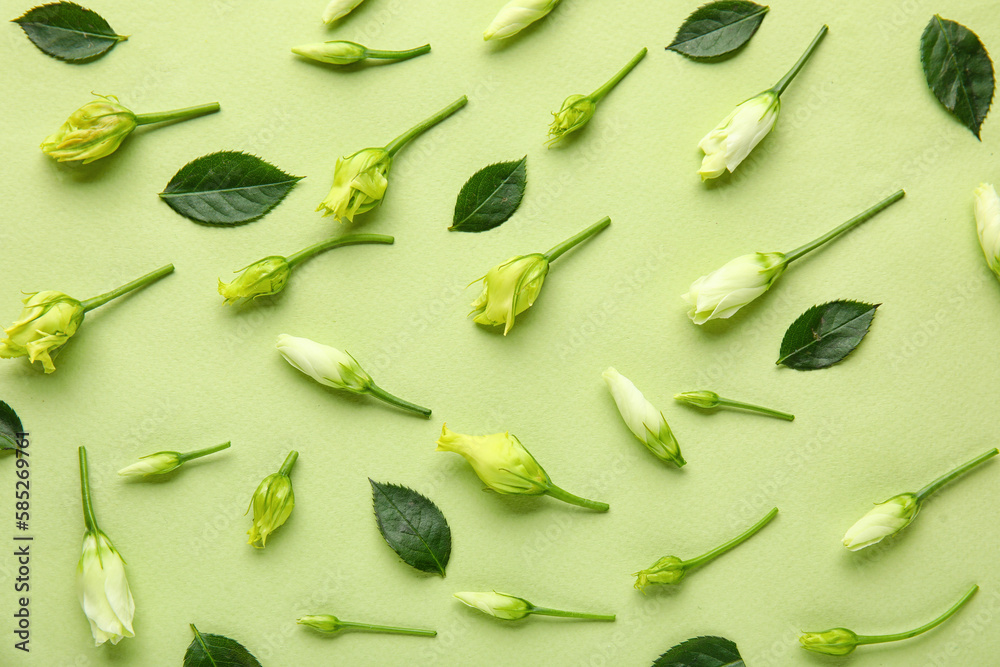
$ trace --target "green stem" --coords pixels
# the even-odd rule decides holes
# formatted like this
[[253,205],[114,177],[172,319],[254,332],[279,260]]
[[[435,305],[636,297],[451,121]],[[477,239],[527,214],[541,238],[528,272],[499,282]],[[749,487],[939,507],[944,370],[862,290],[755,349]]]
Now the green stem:
[[219,103],[212,103],[163,112],[142,114],[138,114],[135,118],[137,125],[142,125],[177,120],[186,120],[192,118],[217,112],[221,109]]
[[775,507],[766,515],[743,533],[715,549],[699,557],[684,562],[683,565],[687,568],[693,568],[701,565],[715,558],[745,541],[754,535],[772,520],[778,512],[778,508]]
[[793,261],[866,221],[887,207],[904,197],[905,191],[901,189],[875,205],[822,236],[790,252],[785,255],[785,265]]
[[175,267],[171,264],[169,264],[107,293],[86,300],[82,302],[84,312],[88,312],[132,291],[139,288],[173,272]]
[[86,448],[83,446],[78,447],[81,488],[81,493],[83,510],[85,525],[88,532],[100,531],[93,510],[90,491],[88,467]]
[[566,611],[533,606],[530,611],[531,613],[541,615],[559,617],[563,617],[584,619],[604,621],[616,621],[616,615],[604,615],[579,612]]
[[611,223],[610,217],[606,216],[601,220],[579,233],[554,247],[544,254],[545,258],[551,263],[567,251],[601,231]]
[[400,61],[408,59],[428,53],[431,49],[430,43],[413,49],[393,51],[389,50],[380,50],[366,49],[366,57],[376,59],[391,59]]
[[341,621],[340,624],[343,629],[353,629],[370,632],[399,634],[419,636],[436,636],[437,632],[433,630],[416,629],[399,627],[378,625]]
[[302,262],[320,253],[333,248],[359,244],[393,244],[395,239],[391,236],[376,234],[354,234],[319,242],[286,258],[290,269]]
[[946,484],[956,478],[964,474],[989,459],[998,454],[998,449],[994,448],[970,461],[943,475],[929,484],[915,494],[918,502],[922,502],[929,496]]
[[814,50],[828,30],[828,26],[824,25],[802,55],[789,72],[777,83],[774,86],[771,90],[778,96],[782,94],[787,86],[795,77],[811,56]]
[[390,393],[373,383],[371,383],[368,388],[367,392],[379,399],[394,406],[419,414],[425,417],[430,417],[432,410],[404,400]]
[[287,456],[280,469],[278,473],[285,476],[289,476],[292,469],[298,457],[298,451],[292,450]]
[[885,635],[877,635],[873,636],[863,635],[858,636],[857,640],[858,644],[870,644],[890,642],[902,640],[914,637],[930,630],[947,620],[959,610],[977,591],[979,587],[975,585],[955,604],[941,616],[934,620],[920,627],[908,632]]
[[180,459],[181,463],[184,463],[190,460],[206,456],[228,448],[231,446],[231,441],[216,446],[181,454]]
[[590,95],[588,96],[595,104],[602,100],[646,55],[647,50],[644,46],[617,74]]
[[468,101],[467,96],[463,96],[450,105],[433,116],[415,126],[389,143],[385,148],[390,157],[394,157],[397,152],[410,141],[424,132],[447,118],[466,105]]
[[595,501],[580,497],[566,491],[550,482],[545,492],[554,498],[570,504],[598,511],[605,512],[609,510],[609,505],[603,502]]
[[784,412],[745,402],[719,397],[719,405],[751,411],[789,421],[793,421],[795,417],[791,413]]

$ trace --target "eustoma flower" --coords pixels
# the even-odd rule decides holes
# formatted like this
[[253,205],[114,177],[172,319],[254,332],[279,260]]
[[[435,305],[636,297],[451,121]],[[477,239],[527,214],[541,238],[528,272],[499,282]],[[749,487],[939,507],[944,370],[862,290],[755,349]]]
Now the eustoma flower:
[[775,252],[764,253],[760,252],[737,257],[715,271],[696,280],[682,298],[691,305],[688,315],[694,323],[700,325],[710,320],[729,318],[745,306],[766,292],[792,262],[866,221],[904,196],[904,191],[900,190],[879,203],[815,240],[787,253]]
[[784,412],[736,400],[725,398],[712,391],[690,391],[675,395],[674,399],[683,403],[707,410],[713,410],[721,407],[726,408],[731,408],[749,411],[789,421],[794,421],[794,415]]
[[324,385],[358,394],[368,394],[392,405],[427,417],[431,414],[431,410],[406,401],[387,392],[375,384],[371,377],[350,354],[308,339],[282,334],[278,337],[276,347],[290,365]]
[[399,51],[391,51],[370,49],[358,43],[347,41],[328,41],[321,43],[313,43],[291,48],[293,53],[315,61],[342,66],[357,63],[366,59],[374,59],[400,61],[428,53],[431,49],[429,44],[411,49]]
[[531,24],[541,19],[553,10],[560,0],[510,0],[499,12],[484,33],[484,40],[504,39],[513,36]]
[[836,656],[841,656],[850,654],[860,645],[884,643],[908,639],[924,633],[946,621],[960,609],[978,591],[978,586],[973,586],[958,602],[938,618],[918,628],[907,632],[885,635],[860,635],[846,628],[835,628],[820,632],[803,632],[799,638],[802,648],[820,654]]
[[293,269],[301,263],[322,252],[344,246],[363,244],[392,244],[395,239],[391,236],[372,234],[357,234],[330,239],[313,245],[288,257],[278,256],[268,256],[235,272],[242,275],[229,283],[218,282],[218,291],[225,299],[225,304],[229,305],[242,300],[249,300],[277,294],[284,290]]
[[549,129],[550,138],[548,142],[550,147],[565,136],[582,128],[590,121],[596,109],[597,104],[646,56],[647,49],[643,48],[617,74],[590,95],[572,95],[567,98],[558,112],[553,112],[554,119]]
[[332,23],[337,20],[345,16],[355,9],[364,0],[331,0],[325,8],[323,16],[323,21],[328,24]]
[[829,27],[824,25],[804,53],[788,73],[773,87],[741,103],[714,129],[701,140],[698,147],[705,153],[699,173],[704,180],[717,178],[727,171],[734,172],[737,167],[772,129],[778,117],[780,106],[780,96],[809,58]]
[[85,164],[110,155],[138,126],[169,121],[177,121],[217,112],[220,108],[218,103],[214,103],[159,113],[135,114],[122,105],[115,96],[99,96],[99,98],[74,111],[58,131],[45,138],[41,145],[42,152],[59,161],[81,161]]
[[44,291],[30,294],[23,300],[24,306],[19,320],[5,329],[6,337],[0,340],[0,358],[13,358],[27,356],[30,362],[40,361],[46,374],[55,371],[53,357],[58,351],[77,331],[84,319],[85,313],[173,272],[174,268],[171,264],[107,293],[84,301],[80,301],[58,291]]
[[553,484],[546,472],[516,437],[506,432],[482,436],[472,436],[452,432],[444,424],[441,437],[436,442],[436,451],[447,451],[460,454],[473,468],[479,478],[491,489],[502,494],[529,495],[548,495],[571,504],[603,512],[609,509],[608,504],[583,498],[570,493]]
[[642,592],[649,584],[675,584],[681,581],[689,570],[705,564],[750,538],[770,522],[778,512],[778,508],[773,508],[769,513],[743,533],[722,545],[698,557],[686,561],[674,556],[666,556],[659,559],[650,568],[634,573],[637,578],[634,587]]
[[96,521],[91,500],[86,449],[82,446],[78,448],[83,511],[86,530],[81,556],[77,568],[77,587],[80,604],[90,623],[95,645],[100,645],[108,641],[114,644],[127,637],[134,637],[133,624],[135,605],[127,580],[122,557],[105,533],[100,529]]
[[141,457],[139,461],[118,471],[119,475],[129,477],[145,477],[170,473],[188,461],[215,453],[230,447],[231,443],[227,442],[213,447],[185,453],[173,451],[163,451]]
[[265,548],[267,537],[287,521],[294,507],[294,496],[290,473],[298,457],[298,452],[293,450],[288,454],[279,471],[268,476],[260,483],[254,493],[247,511],[253,510],[253,524],[248,532],[249,538],[248,543],[256,547],[260,541],[260,548]]
[[408,628],[343,621],[332,615],[309,615],[297,619],[297,623],[308,626],[327,634],[335,634],[345,630],[351,630],[367,632],[412,635],[419,636],[436,636],[436,631],[430,630]]
[[853,552],[880,542],[885,538],[893,536],[910,524],[917,514],[922,504],[928,497],[950,481],[962,475],[998,454],[998,450],[995,448],[941,476],[916,493],[905,493],[897,495],[883,502],[879,503],[848,530],[843,539],[844,546]]
[[987,263],[992,271],[1000,278],[1000,199],[993,185],[984,183],[975,189],[975,215],[979,240]]
[[615,621],[615,615],[604,615],[558,610],[537,606],[525,599],[511,595],[494,592],[464,592],[454,593],[455,597],[465,604],[486,614],[502,620],[519,620],[533,614],[551,616],[604,621]]
[[322,210],[324,216],[333,215],[337,220],[351,222],[356,215],[366,212],[380,205],[388,186],[388,177],[394,156],[413,139],[450,116],[467,104],[467,96],[463,97],[398,137],[383,148],[376,147],[363,149],[349,156],[338,158],[335,168],[333,185],[327,197],[320,204],[316,210]]
[[606,228],[612,222],[608,216],[547,252],[513,257],[493,268],[481,279],[484,284],[482,293],[472,304],[475,323],[495,326],[504,325],[504,336],[514,327],[515,317],[533,305],[540,291],[549,269],[549,265],[568,250]]
[[631,432],[659,459],[671,462],[680,467],[686,465],[677,441],[661,412],[650,403],[629,379],[620,374],[616,369],[610,367],[601,374],[607,384],[622,417]]

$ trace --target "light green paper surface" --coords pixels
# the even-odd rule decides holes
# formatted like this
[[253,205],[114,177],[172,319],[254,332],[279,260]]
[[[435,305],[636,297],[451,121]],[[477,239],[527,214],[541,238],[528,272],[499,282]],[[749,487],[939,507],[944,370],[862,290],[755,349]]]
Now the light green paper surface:
[[[999,596],[996,462],[942,491],[890,547],[850,554],[839,543],[846,529],[876,501],[913,489],[995,445],[1000,286],[984,266],[972,215],[972,189],[997,179],[998,112],[985,121],[981,143],[939,105],[924,83],[917,52],[922,29],[934,12],[972,27],[995,54],[1000,53],[1000,28],[991,2],[774,2],[758,33],[737,57],[707,66],[662,50],[696,2],[570,0],[509,43],[483,44],[481,34],[503,2],[369,0],[331,31],[320,24],[323,0],[283,2],[97,0],[88,4],[130,39],[94,63],[75,67],[43,56],[12,23],[3,27],[0,268],[4,325],[18,317],[20,292],[54,288],[85,299],[172,261],[176,274],[91,314],[46,377],[22,360],[0,362],[1,391],[32,434],[32,653],[13,651],[13,618],[0,621],[0,664],[154,666],[178,664],[192,637],[187,623],[242,641],[265,665],[646,665],[682,639],[713,633],[735,640],[751,667],[833,664],[797,648],[797,631],[843,626],[870,634],[908,630],[938,615],[975,582],[983,590],[957,617],[922,638],[855,652],[851,666],[988,665],[997,659]],[[399,154],[382,209],[361,217],[352,230],[393,234],[397,244],[336,249],[299,268],[283,296],[253,308],[224,308],[215,281],[263,256],[290,253],[346,229],[312,211],[330,187],[336,157],[386,142],[464,93],[470,105]],[[222,148],[252,152],[304,179],[267,218],[239,228],[209,228],[181,218],[155,196],[187,161]],[[769,294],[725,324],[695,328],[680,297],[693,280],[743,252],[791,250],[901,188],[908,197],[860,228],[792,267]],[[81,537],[76,447],[88,446],[96,517],[125,557],[136,603],[135,638],[95,649],[74,588]],[[140,114],[219,100],[221,114],[137,133],[115,155],[86,167],[58,165],[38,151],[37,144],[91,95],[114,94]],[[548,500],[489,495],[460,456],[432,451],[443,421],[461,433],[516,433],[561,487],[611,504],[606,515]],[[698,179],[698,141],[739,102],[770,86],[786,71],[825,21],[831,31],[787,93],[776,129],[730,179],[706,186]],[[555,263],[540,297],[506,338],[465,318],[479,287],[462,288],[511,255],[544,250],[608,214],[612,227]],[[401,562],[380,537],[372,517],[369,478],[410,486],[438,503],[452,527],[454,543],[447,579],[419,574]],[[868,339],[842,364],[820,372],[798,372],[774,366],[784,329],[808,307],[839,297],[882,303]],[[435,410],[428,422],[371,400],[324,389],[287,365],[273,347],[279,332],[308,337],[352,352],[383,388]],[[528,187],[519,213],[501,228],[481,235],[447,232],[456,196],[465,180],[484,165],[528,154]],[[610,364],[629,377],[668,418],[689,463],[681,472],[656,460],[628,433],[600,376]],[[292,475],[298,506],[262,552],[245,544],[249,496],[293,447],[302,453]],[[736,535],[774,505],[782,511],[758,536],[691,575],[675,590],[634,591],[630,574],[669,554],[692,558]],[[544,619],[504,624],[462,606],[452,592],[493,588],[555,608],[619,614],[616,624]],[[433,44],[432,54],[405,63],[339,71],[292,56],[289,47],[325,39],[350,39],[378,49]],[[553,151],[543,148],[550,115],[570,93],[590,93],[643,46],[651,53],[601,104],[590,126]],[[166,482],[127,483],[114,472],[146,453],[207,447],[228,440],[232,449],[188,465]],[[347,620],[437,628],[435,639],[354,634],[328,639],[294,624],[297,616],[329,612]],[[673,393],[700,388],[795,413],[794,423],[731,412],[706,415],[673,402]],[[13,545],[13,457],[0,459],[0,538]],[[14,610],[14,560],[6,546],[0,559],[0,609]]]

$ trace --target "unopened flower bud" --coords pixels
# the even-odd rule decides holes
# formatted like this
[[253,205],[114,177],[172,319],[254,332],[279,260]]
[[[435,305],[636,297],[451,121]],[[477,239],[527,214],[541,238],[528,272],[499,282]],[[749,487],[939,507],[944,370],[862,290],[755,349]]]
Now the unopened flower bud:
[[879,542],[886,538],[894,535],[909,525],[916,515],[919,509],[919,503],[915,494],[911,493],[904,493],[878,504],[866,514],[848,530],[843,539],[843,545],[852,551],[856,551]]
[[270,256],[253,263],[235,272],[242,275],[228,283],[218,281],[218,293],[223,296],[227,305],[233,304],[242,299],[254,299],[279,293],[283,290],[289,278],[291,271],[287,260],[281,256]]
[[260,484],[254,493],[247,511],[253,510],[253,524],[248,532],[249,538],[248,543],[256,547],[266,547],[266,538],[287,521],[294,507],[294,494],[289,474],[299,454],[295,451],[291,451],[278,472],[267,476]]
[[45,138],[41,145],[42,151],[61,162],[81,160],[86,164],[113,153],[119,146],[137,127],[136,115],[132,111],[121,105],[115,96],[106,96],[88,103],[74,111],[58,131]]

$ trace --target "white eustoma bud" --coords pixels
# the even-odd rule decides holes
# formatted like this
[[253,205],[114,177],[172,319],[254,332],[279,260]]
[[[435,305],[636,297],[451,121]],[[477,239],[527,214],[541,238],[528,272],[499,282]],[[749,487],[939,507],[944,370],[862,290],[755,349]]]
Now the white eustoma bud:
[[100,645],[108,641],[114,644],[127,637],[134,637],[132,625],[135,608],[134,601],[126,578],[123,560],[108,538],[99,530],[86,532],[77,571],[78,596],[82,608],[90,623],[95,645]]
[[499,593],[495,592],[464,592],[454,593],[455,597],[465,604],[487,614],[503,620],[519,620],[531,614],[532,605],[527,600],[506,594]]
[[117,473],[122,476],[131,476],[142,477],[152,475],[167,473],[177,468],[183,463],[181,455],[177,452],[169,451],[165,451],[142,457],[137,462],[122,469]]
[[975,189],[975,215],[980,243],[987,263],[993,272],[1000,278],[1000,199],[993,185],[984,183]]
[[370,389],[372,382],[371,378],[351,355],[329,346],[304,338],[282,334],[278,337],[276,347],[287,362],[304,374],[308,375],[321,384],[358,393],[364,393]]
[[780,99],[776,93],[770,90],[745,101],[739,105],[714,129],[701,140],[699,147],[705,154],[699,173],[703,180],[713,179],[720,176],[727,170],[732,173],[753,149],[772,129],[777,119],[780,108]]
[[879,542],[886,538],[896,534],[910,523],[916,515],[919,509],[919,501],[916,495],[912,493],[905,493],[893,497],[882,503],[878,504],[849,529],[843,539],[844,546],[852,551],[856,551]]
[[327,6],[323,14],[323,21],[328,24],[333,22],[345,16],[355,9],[364,0],[331,0]]
[[679,466],[683,466],[685,462],[681,454],[678,443],[661,412],[651,404],[629,379],[620,374],[615,368],[609,367],[602,375],[608,386],[624,421],[633,434],[656,456],[662,460],[672,462]]
[[703,324],[709,320],[729,318],[740,309],[762,295],[782,273],[786,266],[784,254],[779,252],[765,253],[758,252],[737,257],[715,271],[696,280],[682,298],[692,306],[688,313],[695,324]]
[[558,4],[559,0],[513,0],[502,8],[493,21],[484,33],[484,40],[502,39],[507,38],[519,32],[532,23],[544,17]]

